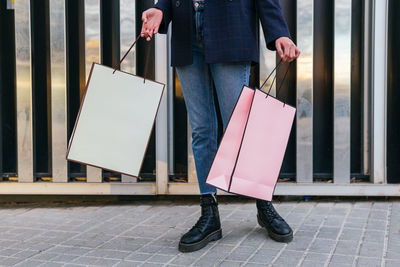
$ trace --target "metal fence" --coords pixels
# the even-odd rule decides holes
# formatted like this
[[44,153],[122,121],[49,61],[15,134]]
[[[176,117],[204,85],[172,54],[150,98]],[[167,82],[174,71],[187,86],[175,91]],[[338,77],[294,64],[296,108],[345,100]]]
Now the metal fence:
[[[167,93],[163,97],[140,179],[105,171],[98,168],[66,162],[65,153],[90,66],[93,61],[114,66],[120,55],[124,54],[139,30],[141,12],[153,3],[143,0],[88,0],[68,1],[64,0],[16,1],[7,0],[0,9],[0,60],[1,100],[0,133],[0,194],[116,194],[120,195],[183,194],[198,194],[198,189],[188,121],[178,80],[170,64],[169,35],[157,35],[152,43],[153,49],[152,74],[156,80],[167,84]],[[280,0],[293,38],[302,52],[294,69],[290,70],[289,102],[297,107],[297,114],[275,195],[366,195],[399,196],[400,192],[396,169],[400,144],[392,135],[397,132],[396,116],[386,111],[396,112],[395,104],[396,92],[395,76],[400,74],[396,61],[387,60],[400,54],[393,49],[400,42],[394,35],[400,28],[394,17],[400,9],[395,0]],[[275,66],[277,59],[276,52],[267,51],[260,27],[260,64],[252,70],[252,83],[256,87]],[[142,44],[123,62],[122,69],[140,75],[143,70]],[[282,71],[278,70],[277,85],[282,82]],[[104,103],[106,109],[117,103]],[[388,167],[394,170],[387,176]],[[387,158],[392,162],[390,167]]]

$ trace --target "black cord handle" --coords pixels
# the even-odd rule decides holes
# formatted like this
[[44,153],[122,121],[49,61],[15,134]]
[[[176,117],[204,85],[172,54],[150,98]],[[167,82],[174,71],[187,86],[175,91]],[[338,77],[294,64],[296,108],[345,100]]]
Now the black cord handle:
[[[141,36],[142,35],[138,35],[136,39],[132,44],[125,54],[124,55],[119,62],[115,67],[113,73],[114,74],[116,70],[120,68],[122,62],[127,56],[131,50],[136,44],[140,38]],[[147,50],[145,62],[144,73],[144,84],[146,79],[147,73],[148,64],[150,53],[150,45],[147,45],[146,51]]]
[[[266,79],[260,88],[261,90],[263,87],[275,71],[275,73],[272,82],[267,93],[266,98],[270,95],[270,92],[276,80],[276,73],[282,62],[282,58],[279,62],[271,72]],[[290,61],[288,68],[287,68],[285,73],[281,84],[277,90],[276,92],[276,96],[278,96],[279,92],[280,92],[282,87],[285,82],[287,74],[291,66],[293,61],[291,63]],[[288,92],[289,82],[287,82],[287,86],[286,93],[284,97],[284,102],[283,100],[284,105],[282,106],[285,106]]]
[[[260,87],[261,90],[272,75],[277,69],[282,62],[282,58],[279,62],[274,68],[263,83]],[[270,89],[272,87],[271,85]],[[275,80],[275,77],[274,78]]]

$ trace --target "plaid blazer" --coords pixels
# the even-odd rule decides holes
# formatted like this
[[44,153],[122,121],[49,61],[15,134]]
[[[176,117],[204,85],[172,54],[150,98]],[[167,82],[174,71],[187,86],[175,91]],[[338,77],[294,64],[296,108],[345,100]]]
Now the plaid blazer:
[[[204,10],[204,22],[203,27],[204,39],[205,59],[206,63],[222,63],[244,61],[258,62],[259,58],[258,37],[258,23],[260,19],[268,49],[275,50],[275,40],[281,36],[291,37],[280,7],[279,0],[206,0]],[[159,33],[167,33],[169,23],[172,21],[171,52],[171,66],[178,66],[190,65],[193,61],[192,50],[192,17],[194,13],[193,0],[160,0],[153,6],[163,11],[163,20],[160,26]]]

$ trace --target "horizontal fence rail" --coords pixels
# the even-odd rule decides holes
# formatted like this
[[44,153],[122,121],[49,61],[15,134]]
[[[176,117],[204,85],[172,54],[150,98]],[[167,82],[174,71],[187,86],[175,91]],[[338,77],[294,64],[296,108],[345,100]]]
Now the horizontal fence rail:
[[[110,2],[106,0],[42,0],[43,7],[33,5],[31,0],[20,0],[13,3],[9,1],[1,7],[1,14],[14,14],[1,19],[0,32],[9,35],[10,30],[14,35],[9,44],[14,47],[15,55],[0,51],[0,64],[1,90],[15,90],[15,114],[1,109],[0,124],[1,135],[0,194],[63,194],[112,195],[199,194],[195,165],[191,144],[191,132],[180,86],[174,70],[170,65],[170,35],[156,35],[151,43],[137,45],[121,65],[123,71],[142,75],[144,64],[144,45],[151,45],[152,56],[149,74],[154,79],[168,85],[161,101],[155,126],[140,179],[66,161],[65,154],[92,62],[113,66],[127,50],[141,27],[141,12],[152,6],[151,2],[143,0],[120,0]],[[388,184],[386,176],[387,130],[387,74],[396,72],[388,68],[387,52],[388,34],[397,31],[388,27],[388,10],[391,0],[332,0],[288,0],[280,2],[292,36],[301,51],[301,56],[289,73],[288,102],[297,107],[297,113],[275,195],[345,195],[400,196],[400,184]],[[267,50],[260,24],[260,64],[252,72],[250,84],[259,86],[279,61],[276,52]],[[49,62],[40,67],[35,59],[42,44],[49,47]],[[46,14],[47,26],[40,33],[36,33],[37,14]],[[272,94],[276,95],[275,88],[281,85],[285,67],[277,70],[277,83],[272,86]],[[5,144],[12,139],[6,129],[15,127],[15,151]],[[0,96],[1,106],[5,107],[14,96],[10,93]],[[15,73],[6,69],[3,62],[9,62],[14,55]],[[45,73],[46,79],[37,79],[38,73]],[[113,103],[105,103],[105,108],[112,108]],[[15,79],[15,88],[8,81]],[[48,125],[48,131],[39,125]],[[46,141],[40,136],[48,136]]]

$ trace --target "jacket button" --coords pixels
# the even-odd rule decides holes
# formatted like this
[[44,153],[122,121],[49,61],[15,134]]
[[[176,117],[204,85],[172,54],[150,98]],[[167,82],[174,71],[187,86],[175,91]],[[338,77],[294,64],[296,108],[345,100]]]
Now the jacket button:
[[181,3],[179,2],[181,1],[176,1],[176,7],[179,7]]

